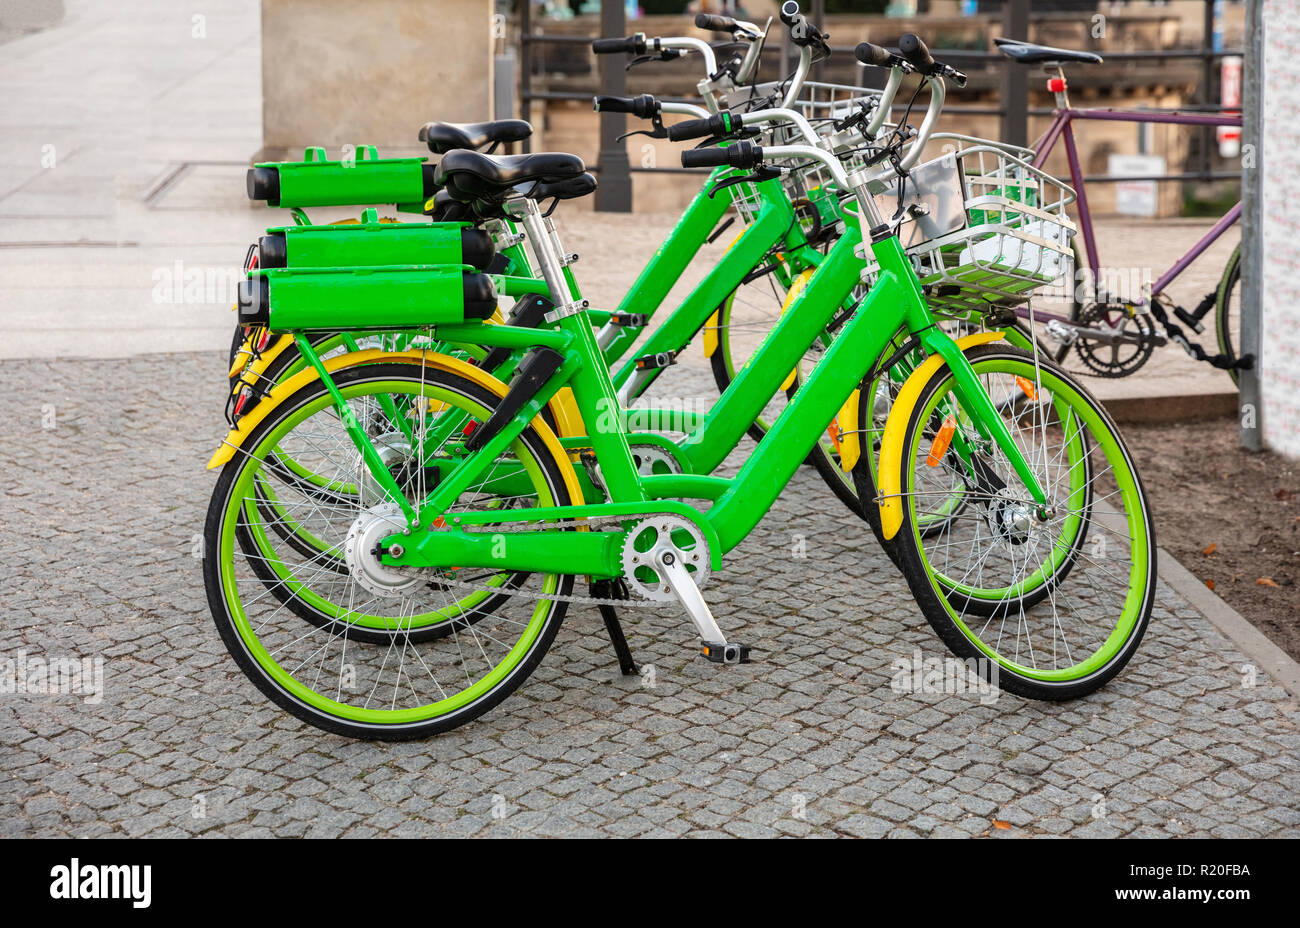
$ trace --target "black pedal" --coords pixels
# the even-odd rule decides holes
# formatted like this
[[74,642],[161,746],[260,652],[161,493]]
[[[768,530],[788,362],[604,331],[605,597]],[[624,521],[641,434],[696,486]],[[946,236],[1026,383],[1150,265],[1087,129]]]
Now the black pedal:
[[632,327],[643,328],[649,323],[649,317],[647,314],[615,313],[610,315],[609,324],[621,327]]
[[[615,608],[607,603],[598,606],[619,661],[621,674],[625,676],[638,676],[639,671],[629,647]],[[599,598],[625,600],[629,598],[629,592],[625,581],[621,578],[616,579],[596,580],[590,584],[590,595]]]
[[702,653],[710,662],[722,664],[732,664],[749,663],[751,648],[745,645],[734,643],[727,643],[723,644],[704,642],[702,646]]
[[653,370],[662,369],[675,364],[675,354],[671,352],[660,352],[652,355],[647,355],[636,359],[635,364],[635,368],[641,370]]

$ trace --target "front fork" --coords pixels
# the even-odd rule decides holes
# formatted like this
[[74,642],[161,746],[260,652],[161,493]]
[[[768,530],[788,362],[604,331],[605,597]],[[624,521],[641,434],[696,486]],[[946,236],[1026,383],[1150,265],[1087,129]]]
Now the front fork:
[[952,372],[958,400],[971,417],[981,437],[996,444],[1006,456],[1015,472],[1040,510],[1047,508],[1048,498],[975,371],[956,342],[938,327],[929,311],[918,279],[896,233],[872,241],[872,250],[883,271],[892,275],[899,285],[908,290],[908,327],[919,334],[922,344],[928,352],[940,355]]

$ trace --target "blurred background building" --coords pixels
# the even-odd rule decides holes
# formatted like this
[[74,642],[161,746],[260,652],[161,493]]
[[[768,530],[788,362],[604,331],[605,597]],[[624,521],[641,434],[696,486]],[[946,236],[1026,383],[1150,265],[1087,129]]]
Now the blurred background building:
[[[945,59],[969,72],[968,88],[950,91],[944,129],[980,136],[1010,139],[1001,109],[1008,66],[994,50],[993,38],[1006,35],[1050,45],[1095,51],[1107,59],[1101,66],[1080,66],[1068,72],[1073,103],[1083,106],[1186,108],[1217,107],[1223,102],[1223,88],[1240,88],[1240,59],[1203,56],[1242,47],[1245,17],[1244,3],[1207,0],[1120,3],[1091,0],[1036,0],[1027,4],[1027,21],[1017,29],[1007,18],[1015,4],[985,0],[804,0],[804,11],[828,33],[837,52],[815,70],[818,81],[872,86],[881,76],[856,64],[851,49],[863,40],[892,45],[903,32],[916,31]],[[599,145],[598,122],[588,100],[600,87],[599,62],[582,40],[601,34],[598,0],[548,0],[525,5],[517,0],[496,0],[496,14],[505,28],[494,44],[498,81],[495,113],[521,113],[538,128],[533,147],[573,150],[595,162]],[[1085,168],[1091,177],[1109,174],[1113,155],[1146,156],[1152,173],[1190,176],[1183,182],[1163,183],[1150,192],[1154,215],[1219,214],[1237,197],[1237,139],[1223,144],[1213,130],[1194,131],[1178,127],[1090,123],[1078,131]],[[779,9],[777,0],[645,0],[627,4],[626,29],[652,35],[685,34],[721,40],[693,28],[693,12],[729,12],[761,23]],[[677,147],[635,136],[628,145],[635,194],[669,210],[684,205],[694,189],[690,183],[655,168],[670,168],[677,162]],[[627,92],[692,98],[700,61],[689,57],[674,63],[651,62],[627,72]],[[1048,124],[1052,102],[1042,71],[1016,66],[1022,72],[1029,115],[1021,141],[1032,141]],[[792,57],[780,46],[765,54],[763,79],[784,77]],[[1118,185],[1105,185],[1092,202],[1097,212],[1115,211]]]

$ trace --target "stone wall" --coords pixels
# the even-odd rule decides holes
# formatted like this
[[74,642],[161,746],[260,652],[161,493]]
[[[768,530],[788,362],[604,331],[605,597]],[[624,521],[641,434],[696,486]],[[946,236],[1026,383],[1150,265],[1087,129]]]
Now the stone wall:
[[1262,170],[1260,213],[1262,248],[1262,311],[1260,380],[1263,436],[1266,445],[1293,456],[1300,456],[1300,252],[1295,248],[1300,235],[1300,108],[1293,89],[1300,80],[1300,60],[1294,52],[1300,45],[1300,2],[1296,0],[1265,0],[1263,5],[1262,141],[1258,164]]
[[420,147],[415,133],[428,120],[473,121],[489,118],[492,105],[492,0],[368,0],[364,4],[343,0],[262,0],[263,108],[263,159],[298,158],[306,145],[326,145],[332,157],[344,143],[378,145],[381,154],[416,153]]

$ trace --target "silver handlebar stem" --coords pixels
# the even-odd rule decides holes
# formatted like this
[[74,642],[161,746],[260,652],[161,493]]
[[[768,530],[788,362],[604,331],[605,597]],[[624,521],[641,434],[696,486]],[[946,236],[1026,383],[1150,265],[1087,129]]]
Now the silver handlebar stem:
[[[764,159],[811,159],[823,164],[840,187],[854,191],[861,210],[864,231],[878,227],[883,221],[874,199],[872,188],[879,186],[911,167],[918,161],[933,132],[943,106],[945,97],[945,86],[941,77],[933,76],[927,78],[930,88],[931,97],[925,118],[907,153],[900,161],[898,167],[889,165],[869,175],[865,169],[848,174],[835,154],[815,145],[793,145],[767,146],[762,149]],[[759,117],[779,111],[767,110],[745,115],[744,120],[748,124],[752,117]]]
[[767,34],[772,21],[770,17],[766,26],[760,30],[756,24],[736,20],[741,31],[747,32],[751,37],[744,40],[749,42],[749,47],[736,76],[736,82],[740,84],[747,83],[758,65]]
[[797,99],[807,78],[811,68],[812,50],[810,46],[802,46],[800,50],[800,57],[797,69],[781,105],[781,108],[790,108]]
[[770,108],[740,115],[741,123],[746,126],[785,122],[793,124],[808,143],[812,145],[820,145],[820,139],[811,125],[803,115],[797,111],[783,108]]
[[[945,84],[942,78],[937,76],[931,76],[926,79],[930,89],[930,103],[920,129],[908,152],[901,161],[901,169],[905,170],[917,164],[933,132],[943,107],[946,93]],[[894,173],[892,166],[886,173]]]
[[875,114],[870,122],[863,130],[863,135],[868,139],[873,139],[887,120],[895,97],[904,77],[903,70],[900,66],[895,66],[890,69],[889,78],[878,102]]
[[706,41],[693,37],[670,37],[653,40],[659,43],[659,48],[680,49],[699,52],[704,58],[707,73],[711,76],[717,72],[717,62],[712,48]]

